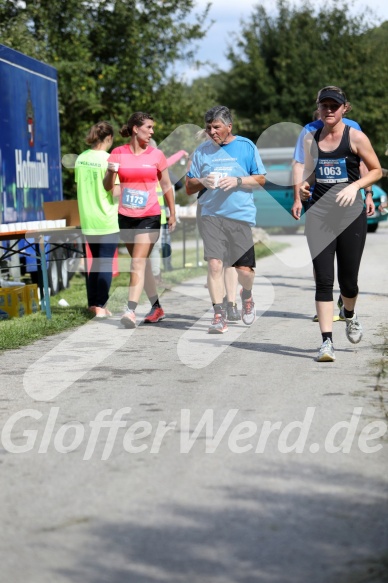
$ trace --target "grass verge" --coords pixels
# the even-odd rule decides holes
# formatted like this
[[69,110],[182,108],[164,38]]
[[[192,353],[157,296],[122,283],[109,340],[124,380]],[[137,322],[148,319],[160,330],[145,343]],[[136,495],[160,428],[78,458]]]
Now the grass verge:
[[[77,272],[70,282],[70,287],[51,298],[52,319],[48,320],[43,312],[27,315],[21,318],[0,321],[0,351],[19,348],[30,344],[36,340],[68,330],[82,325],[94,317],[87,309],[85,278]],[[172,286],[206,273],[206,263],[201,267],[196,267],[196,249],[188,249],[186,253],[186,267],[182,269],[182,251],[174,251],[172,257],[173,271],[162,273],[164,285],[161,287]],[[119,304],[125,303],[129,278],[129,273],[122,273],[113,279],[111,290],[111,296],[118,297]],[[256,244],[255,248],[256,258],[259,259],[271,255],[272,251],[262,244]],[[70,306],[64,308],[58,305],[60,299],[65,299]],[[272,247],[274,252],[278,252],[287,245],[279,244]],[[115,290],[121,292],[115,295]],[[190,263],[195,266],[189,267]],[[117,305],[113,305],[114,310]]]

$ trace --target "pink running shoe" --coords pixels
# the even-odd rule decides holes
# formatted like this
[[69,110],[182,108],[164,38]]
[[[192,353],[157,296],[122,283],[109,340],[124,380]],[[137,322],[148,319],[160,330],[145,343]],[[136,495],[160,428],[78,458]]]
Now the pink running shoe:
[[125,312],[122,316],[120,321],[124,326],[126,328],[135,328],[136,326],[136,316],[134,311],[130,309],[127,308]]

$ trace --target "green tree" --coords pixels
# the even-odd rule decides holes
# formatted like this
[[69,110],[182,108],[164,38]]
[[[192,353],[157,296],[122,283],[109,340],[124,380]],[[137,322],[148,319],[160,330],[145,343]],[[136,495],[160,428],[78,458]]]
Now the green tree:
[[[111,121],[117,130],[128,118],[130,113],[137,110],[151,111],[158,121],[158,141],[164,138],[175,124],[194,122],[202,100],[206,101],[206,96],[191,93],[183,83],[172,79],[171,65],[178,60],[191,61],[194,57],[193,43],[207,34],[205,23],[209,6],[193,18],[192,12],[195,7],[195,0],[65,0],[27,0],[23,3],[16,0],[0,0],[0,42],[53,65],[58,69],[61,140],[63,153],[78,153],[85,149],[84,137],[90,125],[101,119]],[[73,176],[64,171],[64,189],[67,196],[74,196]]]
[[269,15],[264,7],[257,5],[247,21],[243,22],[228,55],[231,65],[230,71],[222,75],[223,83],[219,89],[219,99],[229,105],[236,113],[236,128],[255,141],[265,129],[274,124],[286,121],[304,124],[311,120],[317,92],[323,85],[337,85],[343,88],[355,107],[349,116],[357,119],[372,140],[378,154],[382,154],[387,139],[381,123],[388,113],[388,105],[384,95],[388,84],[388,67],[386,60],[388,37],[387,22],[378,28],[369,29],[363,16],[351,16],[348,3],[344,1],[325,5],[317,9],[307,2],[298,8],[292,7],[284,0],[278,0],[276,15]]

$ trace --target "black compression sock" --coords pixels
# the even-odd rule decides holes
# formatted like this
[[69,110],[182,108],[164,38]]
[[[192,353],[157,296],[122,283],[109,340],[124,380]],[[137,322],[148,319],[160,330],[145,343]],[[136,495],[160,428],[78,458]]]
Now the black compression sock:
[[332,343],[332,332],[323,332],[322,335],[322,339],[324,343],[325,341],[325,340],[329,338],[331,341]]

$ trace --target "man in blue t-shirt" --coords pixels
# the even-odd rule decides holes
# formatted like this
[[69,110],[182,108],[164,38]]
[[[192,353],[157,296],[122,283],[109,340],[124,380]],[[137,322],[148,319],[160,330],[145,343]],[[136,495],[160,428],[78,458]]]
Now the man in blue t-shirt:
[[224,106],[215,106],[205,114],[205,129],[210,138],[195,150],[190,168],[186,178],[186,189],[188,194],[193,194],[205,189],[198,202],[201,206],[201,232],[204,243],[204,257],[208,264],[208,288],[214,308],[214,317],[208,332],[217,334],[226,332],[228,328],[222,314],[222,307],[224,286],[223,279],[223,266],[233,266],[237,269],[239,282],[242,286],[242,321],[247,325],[251,325],[255,319],[255,314],[252,290],[254,277],[255,258],[251,227],[256,224],[256,210],[253,197],[253,189],[265,184],[265,170],[256,147],[250,140],[232,134],[232,119],[229,109]]

